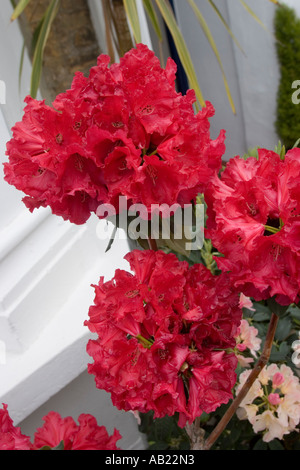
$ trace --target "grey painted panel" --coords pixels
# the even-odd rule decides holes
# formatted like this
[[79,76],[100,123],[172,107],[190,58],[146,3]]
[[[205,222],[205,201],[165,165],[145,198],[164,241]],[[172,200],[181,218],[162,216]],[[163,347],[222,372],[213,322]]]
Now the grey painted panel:
[[[237,37],[243,49],[245,54],[237,47],[207,1],[195,0],[210,27],[220,54],[236,108],[236,115],[233,114],[227,98],[220,68],[215,56],[193,12],[189,6],[187,0],[175,0],[176,13],[191,55],[205,99],[210,100],[216,109],[216,114],[212,121],[212,137],[216,136],[219,129],[224,128],[227,134],[226,145],[226,159],[238,154],[242,154],[249,148],[257,145],[274,147],[278,140],[274,128],[277,89],[279,77],[279,73],[273,36],[258,24],[242,6],[238,0],[214,0],[217,6]],[[268,29],[272,29],[274,6],[267,1],[257,0],[248,0],[248,4],[265,23]]]

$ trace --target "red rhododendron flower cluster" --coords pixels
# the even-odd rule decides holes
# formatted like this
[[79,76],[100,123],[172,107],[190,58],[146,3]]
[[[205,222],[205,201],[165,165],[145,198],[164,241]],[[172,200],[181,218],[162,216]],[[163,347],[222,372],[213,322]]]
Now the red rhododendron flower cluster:
[[236,356],[225,349],[235,347],[235,337],[241,318],[238,293],[233,289],[227,273],[214,277],[203,264],[189,267],[188,263],[178,260],[176,256],[159,251],[144,251],[136,250],[125,256],[131,267],[131,272],[117,270],[113,279],[105,283],[103,277],[95,288],[95,301],[89,312],[89,320],[85,323],[98,337],[89,341],[87,351],[95,361],[87,366],[90,374],[94,374],[97,387],[111,393],[112,402],[119,409],[146,412],[153,410],[156,418],[179,413],[179,425],[183,427],[188,420],[191,424],[203,411],[209,413],[232,398],[231,392],[236,380],[235,370],[237,363]]
[[207,237],[211,238],[213,244],[224,256],[216,259],[218,265],[221,270],[231,272],[231,277],[236,286],[247,295],[257,300],[267,299],[275,296],[277,302],[283,306],[294,302],[298,304],[300,297],[300,149],[289,150],[283,160],[276,152],[260,148],[258,158],[250,157],[245,160],[237,157],[230,160],[220,178],[214,176],[206,193],[208,208]]
[[12,420],[9,415],[8,410],[8,406],[5,404],[3,404],[3,409],[0,409],[0,450],[32,450],[32,445],[29,437],[22,434],[20,427],[15,427]]
[[59,94],[51,107],[40,101],[27,97],[23,121],[13,127],[13,137],[7,145],[9,160],[5,165],[5,180],[25,193],[24,202],[31,211],[36,208],[50,206],[53,213],[77,224],[83,224],[102,202],[113,204],[118,211],[118,198],[124,195],[130,203],[144,204],[149,209],[152,204],[190,203],[198,192],[202,192],[208,180],[221,166],[221,158],[225,150],[224,141],[226,132],[222,131],[216,140],[211,140],[209,118],[213,116],[214,110],[210,102],[196,115],[193,108],[195,94],[191,89],[185,96],[176,92],[175,83],[176,64],[169,58],[165,69],[161,68],[159,60],[145,45],[140,44],[121,58],[120,63],[109,66],[110,58],[104,54],[99,57],[97,65],[90,70],[89,77],[84,77],[82,73],[76,73],[70,90]]
[[78,426],[72,417],[62,418],[57,412],[50,412],[44,418],[44,425],[35,432],[33,444],[30,440],[30,437],[22,435],[20,428],[14,426],[7,409],[7,405],[4,404],[2,411],[0,408],[0,450],[38,450],[44,447],[57,448],[63,441],[63,450],[119,450],[116,446],[116,442],[122,437],[116,429],[111,437],[104,426],[98,426],[96,419],[92,415],[86,414],[81,414],[78,419]]

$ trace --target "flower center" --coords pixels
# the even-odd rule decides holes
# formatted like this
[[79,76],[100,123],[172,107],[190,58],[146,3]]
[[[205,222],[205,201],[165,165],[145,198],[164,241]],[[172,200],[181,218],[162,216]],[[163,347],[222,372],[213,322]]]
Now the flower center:
[[281,219],[273,219],[269,218],[267,221],[267,225],[266,223],[265,228],[264,236],[270,236],[270,235],[278,233],[281,229],[283,225]]
[[145,338],[141,335],[137,335],[136,338],[139,342],[144,348],[149,349],[151,348],[154,342],[150,339],[147,339]]

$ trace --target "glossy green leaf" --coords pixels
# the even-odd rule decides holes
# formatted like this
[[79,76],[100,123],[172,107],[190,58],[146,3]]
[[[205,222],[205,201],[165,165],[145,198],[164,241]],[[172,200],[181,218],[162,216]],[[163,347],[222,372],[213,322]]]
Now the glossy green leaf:
[[277,327],[275,336],[276,340],[281,341],[283,341],[287,339],[290,334],[292,327],[292,320],[287,316],[288,317],[281,318],[279,322]]
[[256,322],[260,322],[269,321],[271,316],[271,312],[266,312],[258,311],[257,313],[256,311],[252,318],[253,321]]
[[35,98],[37,94],[40,82],[42,70],[44,49],[51,29],[52,24],[55,18],[59,8],[60,0],[52,0],[49,5],[44,16],[34,51],[32,66],[31,85],[31,89],[30,93],[33,98]]
[[280,344],[279,349],[274,345],[273,345],[270,357],[270,362],[278,362],[285,361],[287,357],[291,354],[291,346],[285,341]]
[[280,317],[280,316],[284,316],[288,309],[288,306],[283,306],[277,303],[274,297],[267,299],[267,304],[271,312],[275,314]]
[[194,0],[188,0],[188,1],[194,12],[208,41],[216,57],[220,67],[227,95],[230,105],[234,114],[236,113],[235,106],[233,101],[224,69],[215,41],[208,25],[203,16],[201,12],[197,6]]
[[30,0],[20,0],[16,7],[15,8],[12,15],[11,16],[11,21],[13,21],[19,17],[26,7],[29,4]]
[[185,42],[182,34],[177,23],[172,9],[168,0],[156,0],[157,5],[174,41],[177,51],[179,57],[188,79],[191,87],[195,92],[198,100],[201,106],[205,106],[205,101],[198,83],[198,81],[191,57]]
[[141,36],[140,23],[137,9],[136,0],[123,0],[124,5],[127,17],[130,23],[132,30],[136,43],[141,43]]
[[268,444],[261,439],[259,439],[255,444],[253,448],[253,450],[268,450]]
[[162,41],[162,33],[160,27],[158,18],[155,10],[152,3],[151,4],[151,0],[143,0],[143,3],[145,10],[146,11],[151,22],[155,32],[159,40]]
[[282,444],[278,439],[275,439],[273,440],[268,443],[268,447],[269,445],[270,450],[285,450],[285,448]]

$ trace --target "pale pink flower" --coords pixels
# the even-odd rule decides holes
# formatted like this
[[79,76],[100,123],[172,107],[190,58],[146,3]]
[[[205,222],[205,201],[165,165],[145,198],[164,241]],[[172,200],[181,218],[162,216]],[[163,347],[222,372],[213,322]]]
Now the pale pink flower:
[[135,419],[137,420],[137,424],[140,425],[141,425],[141,419],[139,411],[135,410],[129,410],[130,413],[134,415]]
[[259,381],[260,381],[262,385],[268,385],[269,381],[272,380],[273,376],[279,371],[277,364],[271,364],[270,366],[266,367],[264,367],[260,373],[259,377]]
[[237,354],[236,356],[241,367],[243,368],[247,368],[251,367],[250,364],[254,362],[254,359],[250,357],[245,357],[241,355]]
[[240,324],[237,334],[236,339],[237,345],[236,343],[237,357],[239,362],[242,367],[249,367],[250,363],[254,362],[253,358],[245,358],[245,356],[237,353],[245,352],[248,350],[253,357],[257,358],[257,351],[259,351],[261,344],[261,339],[257,337],[258,333],[257,329],[249,324],[247,320],[243,319]]
[[240,420],[244,420],[248,419],[248,420],[252,425],[255,421],[255,420],[257,413],[259,410],[258,406],[253,404],[249,404],[251,405],[246,405],[242,408],[238,408],[238,409],[236,413],[238,417]]
[[[263,389],[259,380],[257,379],[252,386],[243,400],[240,405],[240,407],[244,407],[247,405],[252,404],[255,399],[264,395],[264,393]],[[236,389],[236,395],[238,395],[247,379],[251,372],[251,370],[247,370],[243,372],[242,372],[239,377],[239,383]]]
[[255,311],[254,307],[253,309],[253,304],[250,298],[246,296],[242,293],[240,295],[240,302],[239,304],[240,308],[247,308],[248,310]]
[[300,421],[300,390],[297,397],[296,393],[294,394],[288,394],[283,397],[279,406],[278,405],[277,413],[280,421],[284,426],[288,426],[291,418],[297,427]]
[[[281,440],[285,434],[295,431],[300,421],[300,387],[299,378],[295,376],[291,368],[283,364],[279,368],[277,364],[272,364],[263,369],[254,383],[241,403],[237,413],[238,419],[248,419],[252,425],[255,433],[263,432],[263,441],[268,442],[276,438]],[[240,375],[238,385],[236,389],[236,395],[238,394],[252,370],[247,370]]]
[[266,410],[261,414],[257,415],[253,424],[253,429],[255,433],[258,433],[264,431],[263,440],[265,442],[269,442],[277,438],[281,440],[286,432],[286,429],[283,427],[278,418],[275,417],[272,411]]
[[285,379],[284,380],[284,376],[279,372],[278,372],[274,374],[272,382],[273,383],[273,387],[276,388],[283,384]]
[[283,363],[280,367],[280,372],[284,377],[284,381],[280,387],[282,393],[286,395],[289,394],[294,394],[296,390],[300,390],[299,382],[299,378],[294,375],[292,369],[287,366]]
[[279,394],[277,393],[271,393],[270,395],[269,393],[268,400],[271,405],[279,405],[281,403],[281,399]]

